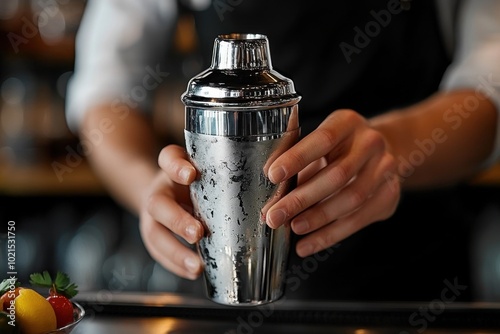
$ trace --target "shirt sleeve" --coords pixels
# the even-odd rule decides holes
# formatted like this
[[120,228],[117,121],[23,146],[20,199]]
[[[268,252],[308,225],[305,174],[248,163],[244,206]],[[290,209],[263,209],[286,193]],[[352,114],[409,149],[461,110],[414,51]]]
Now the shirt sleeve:
[[464,88],[472,89],[485,95],[495,104],[498,113],[496,138],[493,152],[485,164],[489,166],[500,159],[500,0],[465,0],[460,7],[457,19],[456,47],[453,62],[446,72],[441,83],[441,90],[450,90]]
[[162,71],[161,67],[169,42],[169,36],[174,32],[177,13],[176,1],[166,0],[88,0],[76,38],[74,72],[68,84],[66,99],[66,119],[70,130],[76,133],[86,111],[97,104],[118,102],[127,104],[131,108],[146,108],[151,101],[152,90],[169,74]]

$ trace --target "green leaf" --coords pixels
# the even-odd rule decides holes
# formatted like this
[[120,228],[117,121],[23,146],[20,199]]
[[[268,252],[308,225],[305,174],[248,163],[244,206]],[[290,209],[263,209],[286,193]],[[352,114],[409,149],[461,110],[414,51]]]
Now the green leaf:
[[69,277],[65,272],[58,271],[54,281],[48,272],[44,271],[42,274],[36,273],[30,275],[30,283],[36,286],[43,287],[47,287],[54,290],[57,293],[66,297],[70,299],[78,294],[77,285],[71,282]]
[[52,287],[52,279],[48,271],[44,271],[43,273],[34,273],[30,275],[30,284],[42,287]]
[[68,285],[64,290],[63,293],[66,297],[71,299],[72,298],[77,295],[79,291],[78,291],[77,287],[78,289],[77,285],[72,283],[73,284]]
[[[12,279],[4,279],[0,284],[0,296],[10,290],[11,282],[12,284]],[[15,287],[19,287],[20,286],[20,282],[17,281],[17,278],[14,278],[14,283]]]
[[59,271],[60,272],[57,272],[56,278],[54,284],[55,284],[57,288],[62,288],[68,286],[70,282],[70,280],[67,274],[64,273]]

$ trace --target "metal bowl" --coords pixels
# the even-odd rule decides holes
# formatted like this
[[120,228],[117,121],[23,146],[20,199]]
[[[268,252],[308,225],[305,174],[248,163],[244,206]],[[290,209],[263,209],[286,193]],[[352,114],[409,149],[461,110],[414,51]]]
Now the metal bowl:
[[65,326],[49,332],[45,333],[46,334],[67,334],[71,333],[78,323],[82,320],[85,315],[85,311],[83,307],[79,304],[75,302],[72,302],[73,306],[73,316],[74,320],[72,323]]

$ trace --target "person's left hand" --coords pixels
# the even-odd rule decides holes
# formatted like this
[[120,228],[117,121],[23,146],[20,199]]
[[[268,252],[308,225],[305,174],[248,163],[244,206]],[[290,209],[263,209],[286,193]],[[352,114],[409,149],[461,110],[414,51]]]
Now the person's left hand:
[[396,160],[391,153],[382,134],[370,126],[368,121],[355,111],[344,109],[334,112],[316,129],[280,156],[269,166],[268,178],[276,184],[298,174],[298,186],[266,211],[266,222],[273,229],[291,221],[291,228],[297,234],[305,236],[297,243],[297,255],[304,257],[328,248],[370,224],[388,218],[394,213],[400,198],[401,185],[397,172]]

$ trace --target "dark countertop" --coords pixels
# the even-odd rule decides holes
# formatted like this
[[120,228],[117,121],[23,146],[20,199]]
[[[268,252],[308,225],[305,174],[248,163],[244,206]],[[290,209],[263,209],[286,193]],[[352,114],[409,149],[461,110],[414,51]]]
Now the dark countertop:
[[76,299],[86,310],[86,316],[76,328],[73,334],[84,333],[209,333],[220,333],[224,334],[243,333],[346,333],[362,334],[393,333],[403,334],[418,333],[438,334],[443,333],[500,333],[500,303],[447,303],[436,299],[427,303],[417,302],[380,302],[302,301],[283,299],[274,303],[255,307],[230,307],[216,304],[208,300],[170,293],[110,293],[102,291],[97,293],[80,293]]

